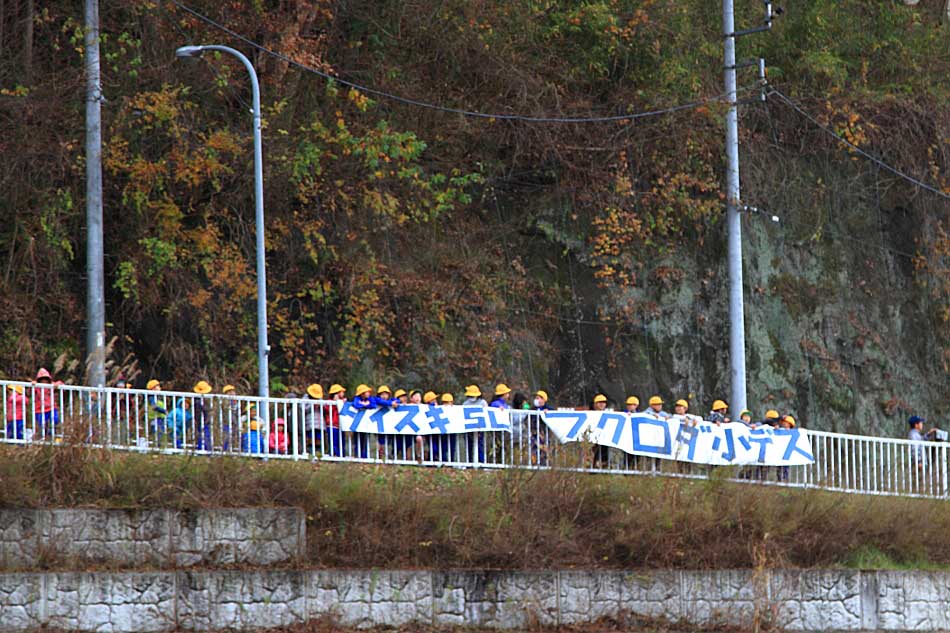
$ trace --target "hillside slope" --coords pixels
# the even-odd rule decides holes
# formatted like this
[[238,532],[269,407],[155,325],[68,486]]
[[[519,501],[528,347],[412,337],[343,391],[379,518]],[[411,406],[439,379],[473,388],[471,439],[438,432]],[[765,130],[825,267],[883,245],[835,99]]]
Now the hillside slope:
[[[255,382],[254,236],[247,79],[230,59],[175,60],[174,48],[185,43],[224,43],[253,54],[263,88],[271,370],[275,391],[320,382],[379,381],[447,390],[502,380],[524,391],[544,386],[559,404],[579,404],[601,390],[617,402],[629,394],[689,397],[700,410],[728,392],[725,248],[722,197],[722,107],[719,103],[635,121],[577,124],[470,117],[357,91],[262,53],[168,1],[120,0],[103,7],[107,308],[116,372],[136,359],[143,379],[158,375],[185,389],[197,376],[251,387]],[[948,411],[946,365],[950,353],[947,203],[848,151],[775,96],[764,105],[742,106],[742,198],[767,214],[744,217],[749,401],[788,410],[814,428],[894,434],[910,410],[937,417]],[[456,109],[535,116],[608,116],[664,108],[721,93],[719,3],[657,0],[475,0],[266,0],[250,3],[191,0],[187,5],[223,26],[312,68],[390,93]],[[0,98],[3,192],[0,373],[21,378],[59,359],[61,377],[76,376],[84,338],[84,195],[81,13],[74,3],[52,0],[30,17],[19,6],[0,16],[5,77]],[[829,129],[940,189],[950,190],[949,30],[938,23],[940,4],[815,0],[791,4],[772,32],[742,39],[738,56],[767,58],[771,83]],[[761,17],[761,2],[738,1],[738,23],[753,26]],[[755,88],[752,71],[742,71],[740,85]],[[21,25],[32,17],[32,40]]]

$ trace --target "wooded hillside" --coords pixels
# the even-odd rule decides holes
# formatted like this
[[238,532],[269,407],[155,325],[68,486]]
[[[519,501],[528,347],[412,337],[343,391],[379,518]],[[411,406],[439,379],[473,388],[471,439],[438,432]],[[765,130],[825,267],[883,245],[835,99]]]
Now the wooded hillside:
[[[728,393],[722,103],[637,120],[576,124],[474,117],[423,107],[349,88],[253,48],[166,0],[117,0],[101,4],[102,24],[107,331],[115,337],[113,375],[135,358],[143,380],[156,375],[175,388],[188,388],[199,378],[252,386],[256,380],[253,184],[248,76],[232,59],[175,60],[176,46],[206,43],[234,45],[252,58],[262,80],[271,374],[275,392],[316,382],[377,382],[455,391],[463,384],[504,381],[519,389],[546,388],[556,404],[579,404],[601,390],[617,401],[629,394],[689,397],[700,411]],[[788,410],[812,428],[897,433],[910,410],[934,417],[950,411],[946,375],[950,354],[950,203],[861,158],[773,96],[765,105],[743,105],[740,121],[743,202],[765,210],[744,218],[750,402]],[[610,116],[660,109],[721,94],[720,3],[697,0],[256,0],[252,1],[183,0],[186,5],[236,33],[313,69],[389,93],[454,109],[533,117]],[[59,378],[81,380],[85,312],[84,94],[81,2],[8,0],[0,4],[0,212],[0,307],[0,375],[23,378],[59,359]],[[791,1],[771,32],[741,39],[739,58],[766,57],[770,81],[812,117],[872,155],[950,193],[950,27],[939,24],[942,0],[922,0],[917,6],[858,0]],[[752,27],[761,21],[761,2],[737,1],[737,23]],[[754,68],[740,71],[740,86],[755,89]]]

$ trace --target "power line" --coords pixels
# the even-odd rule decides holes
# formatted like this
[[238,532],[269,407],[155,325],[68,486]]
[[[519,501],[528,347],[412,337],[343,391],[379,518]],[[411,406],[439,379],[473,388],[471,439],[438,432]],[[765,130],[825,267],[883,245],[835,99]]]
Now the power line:
[[912,183],[918,187],[935,194],[950,201],[950,195],[935,187],[927,184],[892,166],[866,151],[819,122],[790,98],[778,90],[770,87],[767,94],[774,95],[822,131],[831,136],[857,153],[889,172]]
[[255,49],[299,69],[362,92],[408,105],[475,118],[526,122],[531,123],[602,123],[627,121],[664,115],[697,108],[713,102],[726,100],[728,95],[724,94],[666,108],[620,115],[576,117],[534,116],[514,114],[488,113],[444,106],[409,97],[405,97],[336,77],[326,72],[299,62],[279,52],[270,49],[238,33],[176,0],[170,0],[175,6],[212,27],[221,31]]

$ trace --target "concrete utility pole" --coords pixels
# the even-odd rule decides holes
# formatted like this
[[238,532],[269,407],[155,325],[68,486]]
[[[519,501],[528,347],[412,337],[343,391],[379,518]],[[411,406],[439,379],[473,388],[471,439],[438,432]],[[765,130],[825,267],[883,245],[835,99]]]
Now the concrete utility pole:
[[101,118],[101,94],[99,40],[99,19],[98,0],[85,0],[85,59],[87,84],[86,99],[86,176],[87,252],[87,379],[90,386],[101,387],[105,385],[105,317],[104,294],[103,232]]
[[758,65],[760,86],[763,90],[758,100],[765,101],[766,72],[764,59],[736,61],[736,41],[739,37],[770,30],[774,18],[780,16],[785,11],[780,7],[773,7],[771,0],[764,0],[765,18],[761,26],[735,31],[734,0],[723,0],[724,74],[725,95],[729,106],[726,115],[725,149],[727,158],[726,191],[728,247],[730,345],[731,407],[735,413],[747,409],[742,254],[740,211],[754,209],[741,204],[740,191],[738,130],[737,69]]
[[737,93],[736,64],[736,40],[733,0],[723,0],[724,66],[724,90],[729,106],[726,116],[726,134],[725,145],[727,160],[726,183],[726,212],[727,216],[729,292],[731,405],[732,411],[737,412],[747,408],[745,352],[744,312],[742,268],[741,219],[739,213],[740,193]]
[[[259,389],[259,396],[266,399],[269,395],[269,377],[268,362],[269,346],[267,341],[265,240],[263,194],[260,92],[258,78],[255,70],[249,59],[239,51],[230,47],[219,45],[205,45],[201,46],[182,46],[175,51],[178,58],[199,58],[205,50],[224,52],[238,58],[248,71],[251,80],[253,117],[256,226],[257,294]],[[267,416],[267,407],[262,405],[260,413],[266,422]]]

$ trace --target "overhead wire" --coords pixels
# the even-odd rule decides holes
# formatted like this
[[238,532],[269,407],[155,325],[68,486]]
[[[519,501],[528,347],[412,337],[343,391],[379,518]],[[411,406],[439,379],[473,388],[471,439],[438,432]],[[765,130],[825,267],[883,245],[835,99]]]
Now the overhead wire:
[[766,95],[773,95],[810,122],[816,127],[853,151],[874,163],[883,169],[909,182],[946,200],[950,200],[949,194],[912,176],[896,168],[863,149],[820,122],[800,106],[792,99],[774,87],[769,87]]
[[579,124],[621,122],[670,114],[682,111],[695,109],[718,101],[727,101],[730,96],[726,93],[665,108],[618,115],[600,116],[536,116],[520,114],[492,113],[445,106],[410,97],[406,97],[340,78],[322,70],[297,61],[284,54],[266,47],[233,30],[177,0],[169,0],[172,4],[199,20],[260,52],[280,60],[296,68],[361,92],[408,105],[474,118],[532,123],[566,123]]
[[[493,120],[538,123],[587,124],[630,121],[695,109],[714,102],[728,102],[729,94],[722,94],[666,108],[647,111],[606,116],[538,116],[519,114],[485,112],[441,105],[415,98],[402,96],[338,77],[319,69],[299,62],[279,52],[268,48],[242,35],[189,7],[178,0],[169,0],[172,4],[200,21],[261,52],[298,69],[365,93],[406,105],[474,118]],[[896,168],[851,142],[820,122],[789,97],[774,87],[768,87],[767,95],[773,95],[820,130],[879,167],[918,187],[950,201],[950,195]],[[606,325],[614,323],[577,318],[567,318],[563,316],[536,312],[523,308],[512,310],[521,313],[522,317],[527,313],[577,324]],[[905,257],[913,257],[913,254],[878,244],[877,248]],[[832,229],[832,233],[856,243],[872,246],[872,244]]]

